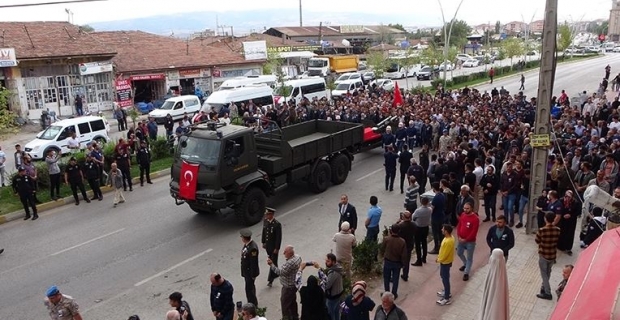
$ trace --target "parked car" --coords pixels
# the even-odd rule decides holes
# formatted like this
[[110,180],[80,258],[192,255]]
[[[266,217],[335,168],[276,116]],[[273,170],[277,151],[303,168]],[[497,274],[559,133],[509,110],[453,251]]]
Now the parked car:
[[456,59],[461,61],[464,62],[468,60],[473,59],[473,57],[467,54],[457,54]]
[[198,97],[194,95],[184,95],[167,99],[161,107],[150,112],[148,116],[155,119],[156,123],[163,124],[167,115],[170,114],[174,120],[178,120],[183,118],[185,114],[191,117],[196,113],[200,111],[201,107],[200,101]]
[[462,66],[465,67],[475,67],[479,66],[479,60],[475,59],[469,59],[464,62]]
[[358,73],[345,73],[341,75],[336,79],[335,84],[338,84],[344,81],[351,80],[362,80],[361,77],[362,76]]
[[372,71],[367,71],[369,72],[365,72],[362,76],[362,81],[365,83],[363,84],[368,84],[374,80],[376,79],[375,73]]
[[438,71],[444,71],[445,68],[445,71],[450,71],[454,69],[454,64],[448,61],[445,61],[445,62],[438,66]]
[[417,80],[432,80],[433,78],[434,71],[432,67],[428,66],[424,66],[424,67],[419,70],[421,71],[418,71],[417,76],[416,75]]
[[601,51],[600,47],[596,46],[589,46],[585,48],[585,53],[600,53]]
[[612,52],[616,53],[620,52],[620,46],[617,46],[613,48],[612,51]]
[[479,61],[479,65],[490,64],[494,63],[495,59],[495,57],[489,55],[485,56],[483,55],[479,55],[481,56],[476,56],[473,58]]
[[343,81],[337,84],[335,89],[331,92],[332,99],[337,100],[342,98],[348,94],[346,93],[352,94],[364,86],[360,78],[357,79],[352,79]]
[[375,85],[378,87],[388,91],[393,91],[395,87],[395,84],[393,80],[391,79],[377,79],[370,84],[371,86]]
[[310,77],[308,73],[308,71],[306,71],[301,74],[297,76],[297,79],[304,79]]

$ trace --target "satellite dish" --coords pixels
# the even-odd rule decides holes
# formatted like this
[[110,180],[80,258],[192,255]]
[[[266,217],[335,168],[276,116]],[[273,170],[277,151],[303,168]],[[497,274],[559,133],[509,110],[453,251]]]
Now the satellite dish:
[[342,45],[344,46],[348,46],[347,47],[351,45],[349,41],[345,39],[342,40]]

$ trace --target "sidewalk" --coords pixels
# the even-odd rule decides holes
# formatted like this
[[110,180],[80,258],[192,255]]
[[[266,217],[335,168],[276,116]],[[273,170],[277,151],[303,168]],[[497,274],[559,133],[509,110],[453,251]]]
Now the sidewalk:
[[[458,270],[463,265],[455,253],[455,260],[451,269],[451,285],[453,300],[452,304],[448,306],[440,306],[435,303],[438,299],[436,292],[442,290],[438,264],[435,263],[436,255],[429,255],[427,259],[428,263],[421,267],[411,267],[409,282],[400,281],[398,298],[395,303],[404,310],[410,320],[446,320],[477,319],[485,281],[488,271],[488,260],[490,251],[486,243],[486,236],[488,229],[494,224],[491,222],[481,223],[477,239],[477,244],[470,279],[466,282],[462,280],[463,273]],[[550,280],[554,298],[552,301],[538,299],[535,295],[540,291],[541,281],[538,265],[537,246],[534,241],[534,234],[529,235],[525,234],[525,228],[513,229],[515,236],[515,247],[511,250],[507,266],[509,287],[511,320],[547,319],[555,307],[557,299],[554,291],[562,276],[561,271],[565,264],[574,264],[580,252],[578,235],[573,249],[574,253],[572,257],[560,252]],[[380,303],[379,297],[382,291],[383,283],[380,278],[377,287],[370,296],[376,303]]]

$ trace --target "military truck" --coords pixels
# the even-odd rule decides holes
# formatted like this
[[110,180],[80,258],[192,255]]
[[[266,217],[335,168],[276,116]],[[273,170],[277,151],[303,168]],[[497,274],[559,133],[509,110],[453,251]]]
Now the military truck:
[[[188,133],[180,137],[176,150],[171,172],[170,192],[177,205],[187,203],[192,210],[198,213],[212,213],[225,208],[232,208],[243,224],[252,225],[260,222],[265,212],[266,198],[290,183],[298,181],[306,181],[313,192],[320,193],[324,191],[332,184],[337,185],[346,182],[355,153],[372,144],[364,141],[364,127],[360,124],[332,121],[314,120],[280,128],[274,123],[267,132],[257,133],[251,128],[214,122],[210,122],[194,125]],[[188,163],[198,165],[195,192],[191,197],[181,197],[180,186],[184,188],[184,177],[193,177],[194,173],[181,170]]]

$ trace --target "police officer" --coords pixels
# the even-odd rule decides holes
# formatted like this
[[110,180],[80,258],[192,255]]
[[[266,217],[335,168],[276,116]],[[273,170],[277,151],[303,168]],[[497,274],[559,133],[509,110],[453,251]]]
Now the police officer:
[[88,203],[92,201],[88,198],[83,181],[84,177],[80,167],[75,157],[71,157],[65,169],[64,177],[65,179],[65,183],[69,185],[72,191],[75,202],[75,205],[79,205],[79,199],[77,191],[79,189],[81,193],[84,200]]
[[130,165],[131,163],[130,156],[125,148],[119,148],[116,158],[117,167],[121,171],[123,179],[123,187],[124,191],[127,191],[127,186],[129,186],[129,191],[133,191],[132,186],[132,181],[130,173]]
[[387,146],[387,150],[384,154],[384,158],[385,160],[384,165],[386,174],[385,175],[385,190],[393,191],[395,177],[396,175],[396,169],[397,161],[399,156],[395,151],[393,146]]
[[12,182],[12,186],[15,194],[19,196],[25,212],[26,214],[24,220],[30,219],[30,207],[32,207],[33,217],[32,215],[32,220],[38,219],[37,210],[34,195],[36,191],[36,183],[34,179],[27,175],[24,167],[20,166],[18,169],[18,174],[14,176]]
[[61,294],[56,286],[51,286],[46,293],[46,298],[44,302],[45,305],[48,309],[51,320],[83,320],[79,312],[79,306],[72,297],[67,295]]
[[400,190],[403,195],[405,188],[405,179],[407,175],[407,172],[410,166],[410,163],[413,157],[413,155],[409,150],[408,144],[403,144],[399,156],[398,160],[400,172]]
[[100,188],[100,171],[98,163],[94,159],[92,153],[87,153],[86,157],[86,161],[84,165],[83,172],[88,183],[90,187],[93,192],[93,196],[92,200],[98,199],[100,202],[102,199],[102,192]]
[[141,141],[139,149],[136,156],[140,171],[140,185],[143,186],[144,182],[144,177],[146,174],[146,180],[148,184],[152,184],[150,176],[151,153],[145,141]]
[[[282,227],[279,221],[274,218],[275,209],[267,207],[266,209],[264,222],[261,243],[262,241],[262,246],[266,251],[269,258],[273,263],[273,264],[277,266],[278,256],[279,251],[282,241]],[[277,274],[270,270],[268,277],[268,286],[271,287],[274,279],[279,276]]]
[[241,239],[244,245],[242,249],[241,258],[241,274],[245,281],[245,290],[247,301],[255,305],[258,305],[256,293],[255,280],[258,276],[260,272],[258,259],[259,249],[258,245],[251,239],[252,233],[250,230],[245,229],[240,231]]

